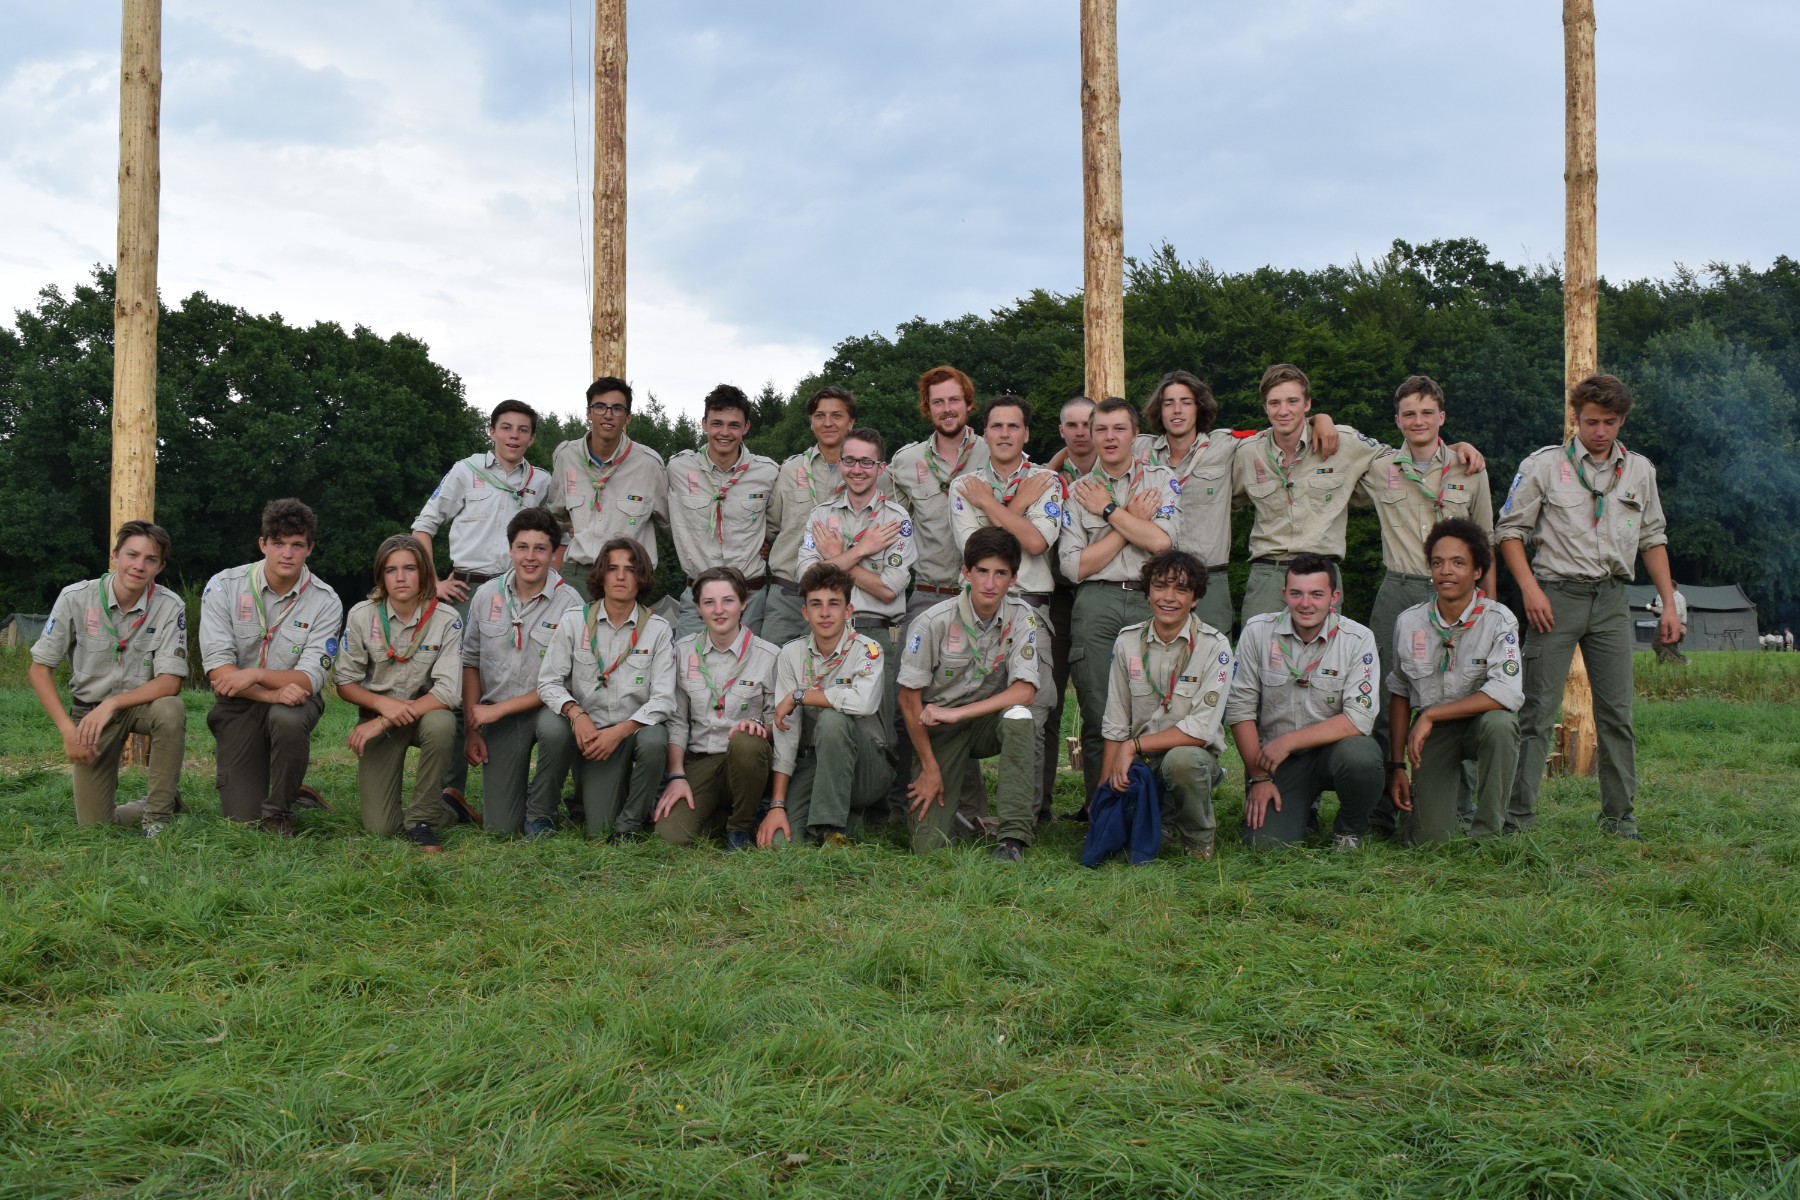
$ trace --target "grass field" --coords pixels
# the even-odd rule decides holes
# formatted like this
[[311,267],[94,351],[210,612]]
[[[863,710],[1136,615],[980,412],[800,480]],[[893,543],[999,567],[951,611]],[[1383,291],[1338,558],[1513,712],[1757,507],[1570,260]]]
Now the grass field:
[[[1800,755],[1799,656],[1718,655],[1682,673],[1641,662],[1639,846],[1599,835],[1594,781],[1551,781],[1537,832],[1479,850],[1245,853],[1226,837],[1218,860],[1078,869],[1079,828],[1060,821],[1020,866],[1001,867],[974,850],[913,859],[882,843],[835,854],[680,852],[655,844],[505,843],[460,830],[436,859],[357,829],[346,710],[335,702],[318,737],[314,778],[338,808],[301,817],[301,837],[285,843],[222,823],[211,787],[203,695],[191,692],[185,818],[155,844],[122,829],[76,831],[56,738],[19,681],[16,655],[0,665],[0,1197],[81,1196],[1572,1196],[1794,1196],[1800,1193]],[[1240,818],[1236,769],[1218,797],[1222,830]]]

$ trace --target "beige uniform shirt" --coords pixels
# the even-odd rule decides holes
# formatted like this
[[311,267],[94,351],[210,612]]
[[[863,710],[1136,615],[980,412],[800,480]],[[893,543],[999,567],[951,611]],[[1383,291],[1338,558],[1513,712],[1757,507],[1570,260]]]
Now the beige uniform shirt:
[[1468,474],[1458,458],[1440,441],[1429,463],[1421,470],[1410,458],[1404,446],[1378,457],[1361,479],[1357,495],[1373,504],[1380,521],[1384,565],[1390,570],[1413,575],[1430,575],[1424,547],[1430,530],[1438,521],[1455,518],[1470,519],[1486,533],[1493,530],[1493,509],[1486,471]]
[[344,612],[341,600],[330,586],[304,567],[289,591],[278,594],[267,584],[262,563],[252,563],[221,571],[206,584],[201,601],[199,638],[203,673],[225,666],[304,672],[315,696],[321,693],[337,653]]
[[1334,457],[1322,459],[1315,450],[1310,422],[1302,427],[1299,458],[1289,467],[1280,466],[1281,454],[1269,429],[1238,442],[1233,459],[1233,504],[1250,503],[1254,513],[1248,545],[1249,557],[1283,560],[1308,552],[1339,558],[1344,555],[1347,509],[1358,484],[1380,455],[1393,450],[1345,425],[1336,426],[1341,441]]
[[524,602],[519,599],[512,570],[481,585],[471,597],[462,650],[462,666],[479,671],[481,683],[479,703],[494,704],[535,692],[541,668],[551,636],[570,609],[579,610],[582,602],[578,591],[552,572],[539,594]]
[[1224,715],[1228,725],[1254,719],[1264,742],[1342,714],[1348,716],[1360,734],[1370,734],[1378,705],[1376,644],[1371,630],[1347,619],[1332,615],[1310,643],[1303,643],[1294,633],[1289,612],[1255,615],[1245,626],[1238,645],[1236,667]]
[[671,458],[667,471],[669,520],[680,563],[689,580],[711,566],[737,567],[751,582],[765,577],[766,567],[761,555],[767,536],[767,514],[779,470],[773,460],[741,448],[736,465],[721,470],[703,450],[684,451]]
[[506,571],[511,563],[505,529],[513,516],[526,507],[540,507],[546,503],[552,474],[523,461],[509,473],[492,451],[462,459],[451,468],[410,526],[433,537],[446,519],[451,523],[449,538],[450,560],[454,567],[470,573],[497,575]]
[[617,537],[629,537],[643,545],[654,567],[657,560],[657,543],[652,522],[668,520],[666,474],[663,460],[657,452],[622,436],[614,454],[604,462],[594,460],[585,437],[559,443],[554,454],[546,505],[569,535],[566,561],[586,566],[593,564],[603,543]]
[[1464,699],[1480,690],[1510,711],[1519,711],[1523,701],[1517,620],[1504,605],[1478,594],[1471,597],[1454,627],[1446,628],[1434,620],[1435,599],[1405,609],[1396,620],[1394,634],[1394,662],[1386,678],[1386,692],[1407,697],[1414,710]]
[[665,723],[676,712],[676,686],[672,628],[664,618],[641,605],[635,606],[622,624],[614,625],[600,601],[569,612],[553,633],[538,677],[538,693],[544,705],[558,714],[573,699],[601,729],[630,719],[645,726]]
[[1123,628],[1113,647],[1102,732],[1104,740],[1121,742],[1178,728],[1217,756],[1223,752],[1222,724],[1232,676],[1232,653],[1229,637],[1192,615],[1186,627],[1172,642],[1163,642],[1148,621]]
[[1230,430],[1221,429],[1199,435],[1180,462],[1171,461],[1167,435],[1139,434],[1133,449],[1139,461],[1169,469],[1173,477],[1172,489],[1179,498],[1180,534],[1175,547],[1196,555],[1205,564],[1214,569],[1228,563],[1231,543],[1232,463],[1237,440]]
[[[886,748],[890,737],[879,711],[885,688],[881,646],[875,641],[846,627],[834,651],[828,655],[819,654],[812,632],[783,646],[777,658],[775,702],[801,688],[819,686],[832,709],[856,719],[859,728],[878,744]],[[817,718],[823,710],[799,704],[789,718],[786,732],[774,726],[772,771],[792,776],[802,747],[815,744]]]
[[858,538],[872,524],[900,522],[900,538],[885,551],[862,558],[859,565],[876,574],[894,594],[891,600],[879,600],[858,586],[852,589],[852,605],[857,614],[897,618],[904,615],[907,603],[907,591],[917,558],[913,520],[905,510],[876,491],[867,507],[857,511],[846,494],[834,502],[816,507],[805,519],[805,532],[798,551],[797,570],[801,574],[821,559],[812,528],[816,524],[836,529],[847,541]]
[[989,461],[953,480],[950,499],[951,525],[959,562],[968,538],[975,530],[993,524],[986,515],[966,498],[966,486],[972,479],[988,483],[997,499],[1004,503],[1026,481],[1040,475],[1050,477],[1050,483],[1041,496],[1021,511],[1021,515],[1046,539],[1047,547],[1042,554],[1023,556],[1017,576],[1016,587],[1023,592],[1046,595],[1054,589],[1054,583],[1049,562],[1055,556],[1062,525],[1062,490],[1054,472],[1023,460],[1008,479],[999,479]]
[[946,600],[922,612],[910,625],[898,672],[898,686],[920,690],[925,703],[955,707],[991,697],[1021,679],[1039,687],[1037,632],[1041,625],[1032,607],[1009,592],[994,616],[984,625],[976,621],[967,594]]
[[1666,524],[1657,488],[1655,468],[1648,460],[1616,443],[1606,463],[1597,462],[1576,442],[1576,461],[1571,462],[1565,446],[1548,446],[1530,455],[1520,466],[1498,520],[1494,539],[1536,542],[1532,571],[1538,579],[1596,581],[1608,578],[1633,579],[1641,550],[1666,544]]
[[[461,709],[461,671],[463,623],[452,605],[428,601],[416,610],[410,622],[401,622],[388,604],[365,600],[353,606],[348,615],[342,649],[336,661],[334,679],[337,684],[356,684],[373,693],[408,701],[430,694],[451,710]],[[384,612],[387,618],[387,629],[382,628]],[[389,657],[390,651],[407,658]]]
[[724,651],[714,647],[706,630],[675,641],[673,652],[677,675],[675,712],[668,724],[668,741],[692,754],[711,754],[726,751],[733,725],[746,720],[768,725],[779,697],[775,690],[776,647],[743,628]]
[[[1079,574],[1079,562],[1082,551],[1110,530],[1110,523],[1100,515],[1091,513],[1079,503],[1072,484],[1064,513],[1065,525],[1057,547],[1064,577],[1077,583],[1090,581],[1127,582],[1139,580],[1142,566],[1152,555],[1127,541],[1120,553],[1098,570],[1084,577]],[[1114,501],[1123,507],[1131,497],[1148,490],[1155,490],[1160,498],[1152,521],[1167,532],[1174,544],[1180,545],[1180,520],[1172,473],[1167,468],[1135,464],[1125,477],[1113,480],[1097,462],[1090,476],[1109,485]]]
[[913,518],[917,555],[914,583],[940,587],[958,587],[962,565],[961,550],[951,526],[949,486],[956,476],[987,464],[989,450],[984,442],[966,427],[957,460],[948,463],[936,452],[934,436],[908,445],[895,454],[887,470],[894,498]]
[[111,574],[70,585],[59,593],[49,618],[31,652],[33,662],[53,669],[67,657],[71,664],[70,692],[75,701],[90,706],[148,683],[156,675],[186,676],[188,668],[185,605],[178,591],[153,584],[127,609],[121,608],[111,586]]
[[817,445],[803,453],[793,455],[781,465],[768,508],[768,534],[771,544],[768,560],[769,573],[796,584],[802,570],[797,561],[801,543],[808,530],[810,514],[819,506],[833,502],[842,496],[844,487],[838,465],[824,460]]

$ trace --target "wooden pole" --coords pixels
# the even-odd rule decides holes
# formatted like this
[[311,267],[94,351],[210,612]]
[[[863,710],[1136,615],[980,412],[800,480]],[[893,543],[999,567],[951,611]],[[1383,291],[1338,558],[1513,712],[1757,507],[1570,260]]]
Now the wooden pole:
[[1080,36],[1084,233],[1084,341],[1086,390],[1095,399],[1124,394],[1123,254],[1122,181],[1119,135],[1120,102],[1117,57],[1116,0],[1080,0]]
[[627,47],[626,0],[596,0],[593,220],[593,292],[591,312],[591,364],[593,377],[608,375],[626,377],[626,103]]
[[[1575,413],[1568,396],[1575,384],[1597,371],[1597,162],[1595,44],[1595,0],[1564,0],[1565,86],[1565,440],[1575,434]],[[1583,658],[1577,647],[1563,697],[1564,767],[1573,775],[1591,775],[1596,771],[1596,741],[1591,687]]]
[[123,0],[117,250],[115,287],[114,376],[110,526],[113,533],[128,519],[154,519],[158,305],[157,288],[160,171],[159,148],[161,0]]

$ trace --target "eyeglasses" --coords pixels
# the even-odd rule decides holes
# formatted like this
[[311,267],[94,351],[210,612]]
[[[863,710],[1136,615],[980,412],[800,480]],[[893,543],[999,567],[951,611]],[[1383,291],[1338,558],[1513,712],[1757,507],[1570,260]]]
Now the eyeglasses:
[[869,458],[841,457],[840,462],[840,467],[849,467],[861,470],[874,470],[879,468],[883,465],[880,460]]
[[588,411],[591,413],[604,416],[620,416],[629,412],[628,405],[599,403],[589,404]]

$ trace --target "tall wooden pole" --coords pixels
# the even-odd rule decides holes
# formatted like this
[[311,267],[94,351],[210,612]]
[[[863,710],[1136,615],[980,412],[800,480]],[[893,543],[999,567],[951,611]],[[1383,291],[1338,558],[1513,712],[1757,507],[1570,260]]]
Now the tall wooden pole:
[[[1563,0],[1565,58],[1565,238],[1564,291],[1565,345],[1565,439],[1575,435],[1575,413],[1568,397],[1573,386],[1597,370],[1597,158],[1594,0]],[[1593,698],[1585,663],[1577,647],[1563,697],[1564,765],[1574,775],[1592,775],[1596,768]]]
[[608,375],[626,377],[626,108],[627,40],[626,0],[596,0],[593,220],[593,291],[591,314],[591,364],[593,377]]
[[1095,400],[1124,393],[1123,254],[1122,185],[1119,133],[1120,102],[1117,59],[1116,0],[1080,0],[1080,31],[1084,236],[1084,341],[1086,390]]
[[117,250],[115,287],[114,374],[112,445],[111,531],[130,519],[153,519],[155,494],[158,301],[157,286],[160,171],[159,150],[161,0],[123,0]]

